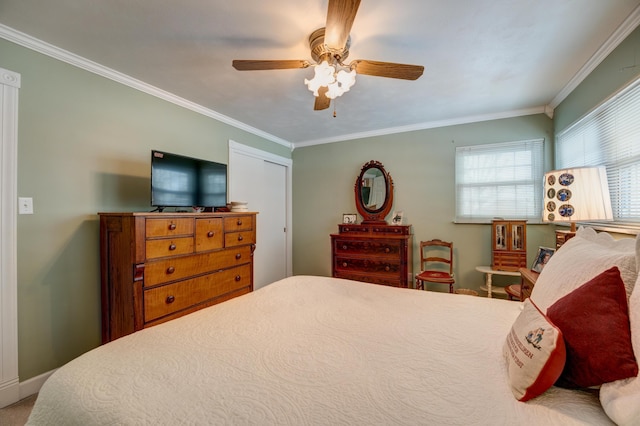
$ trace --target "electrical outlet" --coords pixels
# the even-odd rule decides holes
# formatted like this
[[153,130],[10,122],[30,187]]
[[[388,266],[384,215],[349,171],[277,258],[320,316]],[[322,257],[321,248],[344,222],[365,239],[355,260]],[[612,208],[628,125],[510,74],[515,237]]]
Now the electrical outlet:
[[19,207],[19,214],[32,214],[34,213],[33,208],[33,199],[30,197],[19,197],[18,201]]

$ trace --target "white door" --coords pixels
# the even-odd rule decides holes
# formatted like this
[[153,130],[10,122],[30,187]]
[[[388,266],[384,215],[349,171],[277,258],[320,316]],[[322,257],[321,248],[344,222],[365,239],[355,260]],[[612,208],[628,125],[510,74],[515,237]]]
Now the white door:
[[257,211],[257,241],[254,256],[254,289],[260,288],[273,282],[291,275],[291,255],[289,229],[290,211],[288,194],[290,193],[290,160],[238,144],[230,142],[229,157],[229,201],[246,201],[250,211]]

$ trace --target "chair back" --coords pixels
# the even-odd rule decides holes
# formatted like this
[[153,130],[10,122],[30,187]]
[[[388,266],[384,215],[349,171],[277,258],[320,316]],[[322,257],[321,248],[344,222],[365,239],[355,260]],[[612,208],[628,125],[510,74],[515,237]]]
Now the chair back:
[[420,258],[421,256],[420,266],[423,271],[444,271],[448,270],[449,275],[453,275],[453,242],[446,242],[439,239],[434,239],[427,241],[420,241]]

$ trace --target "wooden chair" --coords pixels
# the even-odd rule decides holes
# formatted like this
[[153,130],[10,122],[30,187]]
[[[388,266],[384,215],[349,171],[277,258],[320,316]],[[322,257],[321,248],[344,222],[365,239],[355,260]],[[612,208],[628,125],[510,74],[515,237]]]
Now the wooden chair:
[[415,276],[416,282],[416,289],[426,289],[424,282],[429,282],[449,285],[449,293],[454,293],[453,287],[455,282],[453,271],[453,243],[444,241],[437,239],[433,240],[420,242],[420,263],[421,271]]

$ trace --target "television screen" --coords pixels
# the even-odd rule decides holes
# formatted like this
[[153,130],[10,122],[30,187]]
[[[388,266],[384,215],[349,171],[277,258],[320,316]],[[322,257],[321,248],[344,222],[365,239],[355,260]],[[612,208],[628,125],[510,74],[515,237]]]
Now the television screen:
[[226,206],[227,182],[227,165],[219,163],[153,150],[151,160],[151,206],[162,208],[167,207],[221,207]]

